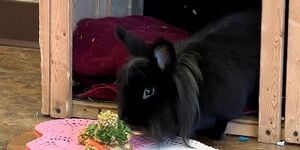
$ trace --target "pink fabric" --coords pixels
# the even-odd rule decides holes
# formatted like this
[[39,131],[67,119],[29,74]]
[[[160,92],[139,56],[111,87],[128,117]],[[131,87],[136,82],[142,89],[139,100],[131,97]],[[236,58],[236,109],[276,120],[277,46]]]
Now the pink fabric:
[[[94,122],[96,120],[84,119],[58,119],[56,120],[52,120],[41,123],[35,126],[35,130],[40,133],[42,134],[42,136],[34,140],[27,143],[26,146],[28,150],[83,150],[84,146],[79,144],[78,141],[78,137],[82,129],[86,128],[89,124]],[[130,144],[134,150],[141,150],[145,147],[152,145],[154,145],[154,143],[140,136],[133,136],[130,140]]]
[[82,129],[86,128],[89,124],[94,122],[94,120],[84,119],[58,119],[56,120],[46,121],[35,126],[35,130],[43,135],[42,136],[42,137],[36,139],[26,144],[27,149],[32,150],[54,150],[58,149],[71,150],[83,150],[84,146],[80,145],[78,142],[78,137]]
[[[129,31],[145,40],[148,44],[161,36],[171,41],[176,41],[184,39],[190,36],[187,32],[181,30],[154,18],[143,16],[129,16],[127,17],[109,17],[98,19],[85,19],[79,22],[76,27],[73,35],[73,76],[76,81],[80,83],[81,86],[89,88],[95,84],[110,83],[114,82],[117,73],[122,66],[128,59],[128,54],[127,52],[119,40],[115,37],[115,30],[116,26],[121,25]],[[97,85],[97,88],[92,88],[87,91],[76,96],[80,98],[88,98],[102,100],[116,100],[116,86],[112,84],[103,84],[103,88],[101,85]]]

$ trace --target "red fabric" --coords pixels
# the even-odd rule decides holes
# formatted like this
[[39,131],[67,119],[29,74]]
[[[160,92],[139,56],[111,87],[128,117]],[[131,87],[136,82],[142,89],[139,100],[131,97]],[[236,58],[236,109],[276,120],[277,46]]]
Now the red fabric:
[[[127,17],[109,17],[98,19],[84,19],[78,23],[74,32],[73,43],[73,76],[75,81],[79,82],[82,87],[90,87],[95,84],[106,83],[111,83],[114,81],[118,71],[127,60],[129,55],[119,40],[115,37],[115,29],[117,25],[120,25],[129,31],[145,40],[149,44],[160,36],[162,36],[171,41],[175,41],[184,39],[191,36],[186,32],[153,18],[144,16],[129,16]],[[114,84],[102,84],[90,89],[85,93],[77,95],[80,98],[89,98],[101,100],[116,100],[117,88]]]
[[116,100],[116,96],[118,93],[118,86],[116,84],[112,83],[105,83],[101,84],[97,84],[92,86],[87,92],[83,93],[77,95],[77,97],[84,98],[90,98],[94,100],[98,100],[109,101]]

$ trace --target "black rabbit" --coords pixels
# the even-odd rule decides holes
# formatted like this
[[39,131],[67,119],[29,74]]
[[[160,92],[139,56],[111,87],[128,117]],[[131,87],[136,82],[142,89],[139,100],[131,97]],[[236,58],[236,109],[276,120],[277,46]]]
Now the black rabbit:
[[144,130],[149,135],[158,140],[167,135],[179,135],[185,139],[199,133],[214,139],[221,138],[226,128],[227,122],[242,115],[246,105],[253,97],[257,99],[259,73],[260,41],[260,12],[251,10],[232,14],[213,23],[204,28],[189,39],[174,44],[160,37],[159,39],[149,46],[141,39],[126,31],[122,27],[118,27],[116,32],[118,37],[127,49],[131,57],[128,63],[121,72],[118,80],[120,87],[120,94],[119,117],[130,125]]

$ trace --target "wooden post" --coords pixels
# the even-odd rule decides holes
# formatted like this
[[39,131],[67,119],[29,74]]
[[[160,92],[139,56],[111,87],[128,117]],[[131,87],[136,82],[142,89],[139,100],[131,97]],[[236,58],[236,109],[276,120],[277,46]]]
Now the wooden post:
[[281,121],[282,87],[283,69],[284,35],[284,27],[285,5],[285,0],[262,0],[262,13],[261,36],[261,54],[260,71],[260,75],[259,116],[258,141],[262,142],[271,143],[275,143],[280,141],[281,133]]
[[73,15],[73,0],[51,0],[50,5],[51,9],[50,20],[51,18],[50,35],[50,44],[51,50],[50,67],[51,70],[50,79],[51,80],[50,87],[51,100],[50,105],[51,107],[50,112],[50,116],[58,118],[63,118],[70,117],[72,113],[71,111],[72,109],[72,63],[72,37]]
[[[84,18],[93,18],[104,17],[108,15],[122,16],[138,14],[142,15],[143,9],[143,0],[119,0],[120,3],[116,3],[111,0],[40,0],[39,6],[40,16],[39,16],[41,57],[42,79],[42,107],[41,112],[46,115],[57,118],[63,118],[75,116],[84,117],[88,116],[97,110],[107,109],[111,109],[115,110],[117,108],[106,107],[106,105],[101,104],[94,108],[75,103],[73,106],[72,95],[72,36],[73,30],[78,21]],[[80,113],[87,112],[90,113],[84,116]],[[86,110],[92,108],[92,111]],[[73,110],[77,111],[73,114]],[[120,5],[121,2],[124,5]]]
[[42,98],[42,104],[41,113],[45,115],[49,115],[50,113],[50,63],[49,59],[50,57],[50,43],[49,45],[50,39],[50,1],[48,0],[40,0],[39,5],[39,39],[41,55],[41,72]]
[[292,143],[300,143],[299,137],[300,131],[300,0],[289,0],[289,7],[288,30],[288,40],[287,63],[287,75],[286,92],[285,127],[285,141]]

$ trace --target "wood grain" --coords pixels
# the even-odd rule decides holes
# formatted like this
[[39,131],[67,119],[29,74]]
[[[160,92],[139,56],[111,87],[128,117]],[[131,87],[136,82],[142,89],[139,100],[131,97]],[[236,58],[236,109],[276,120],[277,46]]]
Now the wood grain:
[[22,47],[31,48],[35,48],[39,49],[40,48],[39,43],[40,42],[35,41],[37,42],[33,41],[28,41],[20,40],[6,39],[0,38],[0,45],[5,45],[10,46],[12,45],[16,47]]
[[98,8],[98,1],[100,0],[74,0],[73,3],[73,20],[73,29],[77,23],[82,19],[87,18],[97,18],[99,15],[97,11],[99,11]]
[[144,0],[130,0],[131,3],[128,5],[130,6],[129,11],[129,15],[143,15],[144,7]]
[[257,137],[258,135],[258,125],[252,124],[247,124],[231,121],[233,122],[229,122],[226,129],[225,133],[231,135],[241,135],[251,137]]
[[285,141],[292,143],[300,143],[299,137],[300,131],[300,0],[289,0],[289,7],[288,30],[288,38],[287,61],[287,71],[286,94],[286,107],[285,128],[286,126],[285,133]]
[[260,70],[259,111],[259,120],[258,141],[262,142],[271,143],[275,143],[280,141],[281,133],[281,115],[282,93],[283,64],[284,32],[285,1],[286,0],[262,0],[262,13],[261,36],[261,51]]
[[101,103],[95,102],[89,102],[85,101],[73,100],[73,112],[72,116],[75,117],[82,118],[97,119],[97,116],[99,112],[109,110],[113,112],[117,113],[117,108],[118,110],[117,103],[115,102],[105,102]]
[[100,0],[96,0],[96,13],[95,11],[96,15],[95,13],[96,17],[96,18],[100,18]]
[[16,137],[11,141],[10,142],[7,146],[7,150],[26,150],[26,143],[35,139],[36,139],[35,134],[34,136],[34,131],[30,131],[26,132]]
[[73,100],[73,106],[79,106],[91,108],[105,109],[109,109],[116,110],[118,109],[118,105],[117,102],[101,102],[103,103],[95,102],[89,102],[85,101]]
[[71,76],[72,74],[72,70],[71,66],[72,62],[71,54],[72,50],[72,26],[73,6],[72,1],[60,0],[51,0],[51,13],[50,17],[51,23],[50,31],[51,31],[50,35],[51,41],[50,39],[51,53],[51,80],[51,86],[50,90],[51,96],[51,107],[50,114],[52,117],[61,118],[71,117],[72,111],[71,113],[72,107],[72,80]]
[[100,0],[99,7],[99,14],[100,18],[108,16],[119,16],[117,17],[132,15],[142,15],[143,13],[143,8],[144,0]]
[[100,110],[101,109],[87,107],[76,105],[72,107],[72,117],[78,118],[93,119],[97,119],[97,115],[99,114]]
[[105,16],[111,16],[111,6],[112,8],[111,4],[111,0],[105,0],[105,5],[104,3],[105,7]]
[[41,75],[42,95],[42,104],[41,113],[45,115],[49,115],[50,113],[50,1],[46,0],[41,0],[39,4],[39,39],[41,55]]

